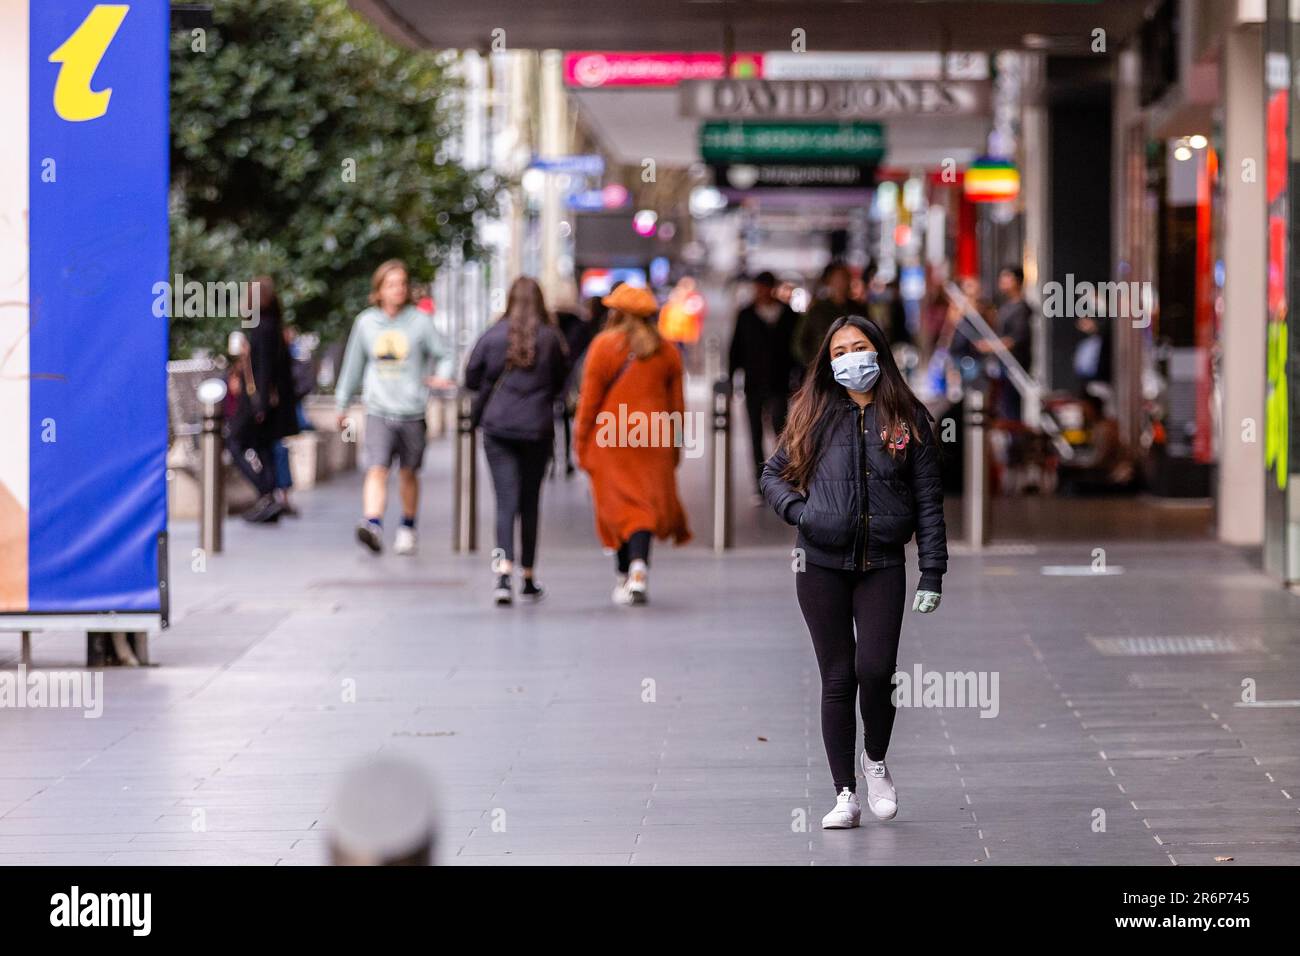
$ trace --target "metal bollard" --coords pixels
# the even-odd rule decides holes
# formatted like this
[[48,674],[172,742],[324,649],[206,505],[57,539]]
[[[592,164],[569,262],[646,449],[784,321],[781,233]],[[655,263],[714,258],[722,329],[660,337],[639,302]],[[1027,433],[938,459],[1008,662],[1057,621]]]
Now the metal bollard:
[[453,551],[457,553],[471,553],[477,551],[477,440],[471,417],[473,394],[466,391],[459,394],[457,408],[456,442],[454,452],[453,499]]
[[713,443],[711,463],[712,502],[713,508],[713,550],[720,554],[733,546],[733,527],[731,481],[731,381],[727,378],[716,378],[713,387]]
[[206,379],[198,386],[197,393],[202,407],[203,415],[200,437],[200,490],[199,541],[201,549],[208,555],[221,553],[223,545],[222,529],[225,509],[224,490],[224,474],[222,466],[222,426],[224,413],[223,406],[227,388],[223,379]]
[[708,336],[704,342],[704,349],[705,377],[707,381],[716,381],[724,376],[722,348],[721,341],[718,336]]
[[988,475],[988,449],[984,391],[977,389],[968,389],[964,405],[964,433],[963,516],[967,541],[972,550],[981,550],[988,545],[990,529],[990,502]]

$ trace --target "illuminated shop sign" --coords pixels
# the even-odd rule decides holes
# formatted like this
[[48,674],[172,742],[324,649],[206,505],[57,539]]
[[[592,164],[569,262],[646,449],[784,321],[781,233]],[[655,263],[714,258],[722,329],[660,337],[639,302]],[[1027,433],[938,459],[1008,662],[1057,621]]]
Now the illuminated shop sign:
[[989,83],[979,81],[892,80],[725,80],[685,81],[680,87],[682,116],[721,119],[768,118],[803,120],[828,119],[865,119],[913,116],[943,117],[986,114],[989,109]]
[[566,53],[564,61],[564,78],[567,86],[587,89],[634,86],[673,87],[684,81],[722,79],[729,75],[738,78],[760,78],[763,74],[763,53],[740,53],[733,56],[730,72],[726,70],[723,55],[718,53],[632,52],[610,52],[586,51]]

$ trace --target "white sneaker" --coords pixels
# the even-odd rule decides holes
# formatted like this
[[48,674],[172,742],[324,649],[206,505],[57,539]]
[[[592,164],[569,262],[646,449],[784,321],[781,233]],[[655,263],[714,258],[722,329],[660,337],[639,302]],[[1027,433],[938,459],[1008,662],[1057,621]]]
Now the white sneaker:
[[867,787],[867,805],[874,816],[883,821],[893,820],[898,810],[898,797],[885,761],[874,762],[869,759],[864,750],[861,760]]
[[629,606],[632,602],[632,596],[628,589],[628,575],[618,574],[617,581],[611,595],[614,604],[622,606]]
[[823,817],[822,824],[822,829],[839,829],[854,828],[859,826],[861,811],[859,797],[845,786],[837,797],[836,807]]
[[413,555],[417,552],[418,538],[414,528],[403,525],[397,528],[393,548],[394,553],[398,555]]
[[648,600],[648,567],[643,560],[637,559],[631,563],[627,580],[626,586],[632,605],[645,605]]

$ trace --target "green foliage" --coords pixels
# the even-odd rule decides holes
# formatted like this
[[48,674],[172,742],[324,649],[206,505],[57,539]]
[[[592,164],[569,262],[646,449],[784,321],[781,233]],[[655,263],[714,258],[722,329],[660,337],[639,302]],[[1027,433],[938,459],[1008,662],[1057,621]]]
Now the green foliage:
[[[460,247],[470,259],[478,254],[472,229],[478,216],[492,213],[497,184],[489,174],[464,169],[443,153],[455,129],[454,77],[449,75],[446,54],[407,51],[391,44],[341,0],[221,0],[213,5],[214,25],[206,30],[205,52],[196,52],[190,31],[174,32],[171,50],[172,268],[190,281],[240,281],[265,273],[275,278],[287,319],[328,339],[344,336],[352,318],[365,306],[371,272],[382,260],[405,258],[415,281],[428,281],[451,248]],[[221,348],[232,324],[226,319],[177,317],[172,320],[172,352],[183,357],[196,347]],[[355,169],[355,181],[346,181],[349,160]]]

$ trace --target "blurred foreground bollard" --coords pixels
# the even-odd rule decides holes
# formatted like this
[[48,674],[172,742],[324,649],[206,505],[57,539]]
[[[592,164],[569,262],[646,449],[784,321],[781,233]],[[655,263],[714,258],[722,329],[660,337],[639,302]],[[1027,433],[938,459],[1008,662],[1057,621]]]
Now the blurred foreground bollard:
[[436,841],[435,801],[428,777],[416,764],[393,757],[377,757],[353,767],[346,773],[332,804],[328,822],[330,834],[330,864],[338,866],[433,866]]
[[477,550],[477,477],[476,432],[473,426],[471,414],[473,393],[463,390],[458,399],[453,476],[453,551],[459,553],[469,553]]
[[988,477],[988,448],[985,407],[985,395],[981,389],[967,389],[964,407],[964,437],[963,520],[966,540],[973,550],[981,550],[988,544],[990,532],[990,493]]
[[710,460],[712,525],[713,529],[713,550],[719,554],[732,546],[730,435],[732,386],[724,361],[721,340],[716,336],[708,336],[704,342],[705,370],[706,380],[712,383],[712,446]]
[[224,475],[222,465],[222,428],[227,387],[223,379],[205,379],[196,389],[203,415],[200,437],[200,494],[199,539],[200,548],[208,555],[220,553],[222,549],[222,524],[224,516]]

